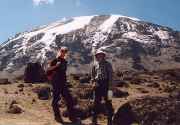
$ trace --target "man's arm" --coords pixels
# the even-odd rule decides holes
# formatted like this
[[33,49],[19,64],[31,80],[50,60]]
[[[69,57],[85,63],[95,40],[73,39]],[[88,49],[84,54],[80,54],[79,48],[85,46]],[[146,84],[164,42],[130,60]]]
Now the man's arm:
[[52,72],[50,71],[55,71],[58,67],[58,65],[54,65],[56,66],[51,66],[47,68],[47,71]]
[[47,72],[52,72],[56,70],[57,70],[58,66],[59,68],[60,62],[59,64],[55,58],[54,60],[50,61],[48,65]]
[[97,83],[95,78],[96,76],[95,64],[93,64],[95,63],[91,64],[91,81],[92,87],[94,90],[97,86]]

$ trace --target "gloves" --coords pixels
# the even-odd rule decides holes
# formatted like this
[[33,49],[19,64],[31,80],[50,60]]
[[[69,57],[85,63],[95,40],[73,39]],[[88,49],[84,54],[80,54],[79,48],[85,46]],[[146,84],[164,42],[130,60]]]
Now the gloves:
[[95,89],[99,86],[98,85],[97,82],[93,82],[92,84],[92,88]]
[[113,91],[112,90],[108,90],[108,99],[111,100],[112,100],[113,96]]

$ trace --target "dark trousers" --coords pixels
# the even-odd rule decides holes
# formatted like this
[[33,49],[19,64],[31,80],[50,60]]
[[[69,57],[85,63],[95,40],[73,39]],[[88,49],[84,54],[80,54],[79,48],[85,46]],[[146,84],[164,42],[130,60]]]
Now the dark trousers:
[[54,82],[52,83],[53,85],[53,95],[52,106],[54,113],[55,116],[60,116],[59,104],[58,103],[61,98],[60,96],[62,96],[64,99],[66,103],[68,112],[70,116],[74,115],[74,110],[73,105],[74,107],[73,100],[72,95],[71,95],[69,90],[65,82],[64,83],[60,82]]
[[95,95],[94,104],[93,115],[93,119],[96,123],[97,119],[97,116],[101,111],[98,110],[103,108],[102,107],[101,102],[104,97],[105,104],[106,112],[108,116],[108,120],[111,120],[113,115],[114,110],[113,112],[112,101],[110,100],[108,100],[108,87],[109,89],[108,85],[108,81],[106,80],[102,80],[97,82],[97,86],[95,90]]

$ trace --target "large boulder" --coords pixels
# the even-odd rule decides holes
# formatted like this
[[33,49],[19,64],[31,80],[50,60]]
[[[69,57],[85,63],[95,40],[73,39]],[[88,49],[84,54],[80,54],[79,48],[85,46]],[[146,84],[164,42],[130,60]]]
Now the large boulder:
[[179,125],[180,121],[180,102],[177,97],[178,96],[160,96],[162,97],[156,96],[144,96],[144,97],[132,100],[128,102],[121,106],[115,114],[114,117],[113,121],[113,125],[130,125],[133,123],[137,123],[141,125]]
[[0,78],[0,85],[10,84],[11,82],[6,78]]
[[28,63],[26,69],[25,67],[24,77],[24,81],[27,83],[43,82],[45,82],[47,80],[44,69],[42,68],[41,64],[37,62],[38,63]]
[[48,100],[50,98],[51,94],[51,88],[47,86],[38,86],[32,89],[32,91],[36,93],[37,93],[39,99],[42,100]]
[[113,123],[113,125],[130,125],[136,121],[135,116],[132,109],[131,105],[128,103],[125,104],[118,109],[118,110],[114,116]]
[[48,100],[50,97],[50,88],[44,88],[40,89],[40,91],[38,93],[38,98],[41,100]]

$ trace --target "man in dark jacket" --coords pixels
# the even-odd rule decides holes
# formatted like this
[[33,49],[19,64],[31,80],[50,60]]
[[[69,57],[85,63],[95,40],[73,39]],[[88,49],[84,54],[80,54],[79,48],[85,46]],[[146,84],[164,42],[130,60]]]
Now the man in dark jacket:
[[47,72],[48,77],[52,84],[53,90],[53,95],[52,106],[54,113],[55,120],[58,122],[63,123],[63,121],[60,114],[59,105],[58,103],[60,99],[60,95],[65,99],[68,111],[69,117],[69,119],[73,122],[77,121],[76,116],[75,118],[75,113],[73,101],[72,95],[70,93],[68,87],[66,83],[66,78],[67,62],[65,58],[68,51],[67,47],[61,47],[61,48],[57,54],[56,58],[50,62],[48,67]]
[[91,73],[92,83],[93,81],[95,92],[94,106],[93,117],[93,125],[96,125],[97,123],[97,116],[99,112],[98,109],[100,109],[102,99],[104,99],[106,107],[108,118],[108,125],[111,125],[112,123],[113,109],[111,100],[108,99],[108,92],[111,86],[112,80],[112,73],[113,71],[112,66],[109,62],[105,60],[106,53],[100,50],[97,50],[95,54],[95,60],[92,66]]

